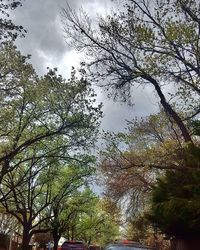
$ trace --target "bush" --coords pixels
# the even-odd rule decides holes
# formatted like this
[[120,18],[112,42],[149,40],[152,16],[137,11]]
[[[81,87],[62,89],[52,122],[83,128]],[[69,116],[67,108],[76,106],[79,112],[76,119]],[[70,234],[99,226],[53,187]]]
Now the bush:
[[183,171],[168,171],[165,176],[159,179],[157,183],[152,192],[152,203],[151,212],[147,217],[163,232],[170,236],[174,236],[177,238],[197,238],[200,234],[200,169],[199,168],[195,169],[191,169]]

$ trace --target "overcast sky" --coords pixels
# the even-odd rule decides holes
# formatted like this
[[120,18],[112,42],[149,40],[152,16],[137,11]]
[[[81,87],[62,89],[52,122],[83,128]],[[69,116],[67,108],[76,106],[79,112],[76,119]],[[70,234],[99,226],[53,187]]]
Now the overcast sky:
[[[39,75],[46,73],[46,67],[57,67],[59,71],[64,77],[68,77],[72,66],[78,67],[80,60],[84,60],[84,56],[79,54],[71,48],[65,42],[60,12],[62,7],[66,7],[66,2],[76,9],[83,7],[89,14],[92,13],[93,17],[97,13],[108,13],[113,3],[108,0],[24,0],[23,6],[12,12],[12,16],[16,24],[23,25],[28,32],[26,37],[17,41],[17,45],[23,54],[31,54],[32,58],[31,61]],[[138,88],[134,90],[133,96],[135,105],[131,108],[125,104],[114,103],[106,98],[106,94],[102,92],[102,90],[98,89],[98,99],[104,103],[104,117],[102,123],[102,128],[106,130],[116,131],[121,131],[125,128],[126,120],[130,120],[137,116],[146,115],[153,112],[157,109],[157,102],[149,89]]]

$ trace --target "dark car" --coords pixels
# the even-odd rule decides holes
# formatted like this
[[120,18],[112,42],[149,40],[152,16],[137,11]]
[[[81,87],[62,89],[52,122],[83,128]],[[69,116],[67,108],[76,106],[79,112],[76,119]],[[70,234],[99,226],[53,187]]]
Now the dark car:
[[121,242],[116,242],[112,244],[110,244],[107,246],[106,246],[105,250],[153,250],[155,249],[147,246],[142,245],[138,242],[130,241],[123,241]]
[[62,250],[84,250],[86,249],[84,243],[81,241],[66,241],[62,244],[61,249]]

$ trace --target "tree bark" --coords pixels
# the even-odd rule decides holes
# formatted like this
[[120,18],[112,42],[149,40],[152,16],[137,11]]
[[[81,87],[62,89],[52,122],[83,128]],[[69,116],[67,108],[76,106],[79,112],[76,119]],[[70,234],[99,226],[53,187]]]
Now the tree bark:
[[22,245],[21,249],[24,250],[30,250],[30,246],[29,245],[31,237],[29,233],[28,227],[24,226],[23,231],[22,241]]
[[167,114],[172,118],[179,128],[181,132],[185,142],[188,142],[193,143],[190,135],[188,130],[178,114],[175,111],[169,103],[167,102],[165,97],[157,81],[149,75],[145,75],[143,78],[146,80],[147,80],[152,83],[155,88],[156,91],[160,99],[160,102],[164,109]]
[[53,236],[54,245],[53,250],[57,250],[58,246],[58,243],[61,237],[61,236],[58,232],[57,230],[53,230],[52,234]]

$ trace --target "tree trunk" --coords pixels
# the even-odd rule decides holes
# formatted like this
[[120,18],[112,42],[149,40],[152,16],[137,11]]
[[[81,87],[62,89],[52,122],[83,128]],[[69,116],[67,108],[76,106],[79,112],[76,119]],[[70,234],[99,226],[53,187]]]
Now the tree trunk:
[[142,77],[146,80],[147,80],[152,83],[155,88],[156,91],[160,99],[160,103],[161,103],[165,111],[174,121],[179,128],[185,141],[185,142],[189,142],[192,143],[192,140],[188,130],[183,122],[179,116],[172,107],[166,100],[164,95],[158,83],[155,79],[148,75],[146,75]]
[[71,240],[74,240],[75,228],[76,227],[72,226],[71,231]]
[[24,250],[30,250],[30,245],[29,247],[30,239],[31,238],[28,230],[26,229],[28,228],[24,228],[23,233],[22,241],[22,245],[21,249]]
[[61,237],[61,236],[58,232],[57,230],[53,230],[52,234],[53,236],[54,245],[53,250],[57,250],[58,246],[58,243]]
[[58,243],[60,239],[60,237],[56,239],[54,239],[54,245],[53,250],[57,250],[58,248]]

